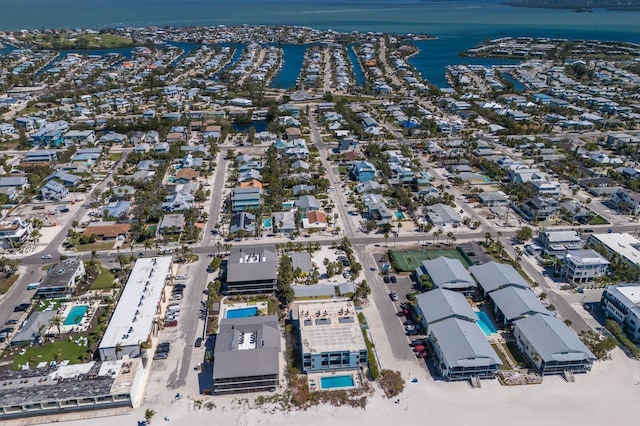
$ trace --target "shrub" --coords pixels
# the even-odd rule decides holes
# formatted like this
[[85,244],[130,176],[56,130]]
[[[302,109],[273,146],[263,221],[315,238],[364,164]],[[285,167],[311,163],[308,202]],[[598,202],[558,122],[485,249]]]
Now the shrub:
[[388,398],[392,398],[400,394],[404,389],[404,380],[402,377],[400,372],[386,369],[381,371],[381,377],[379,383]]

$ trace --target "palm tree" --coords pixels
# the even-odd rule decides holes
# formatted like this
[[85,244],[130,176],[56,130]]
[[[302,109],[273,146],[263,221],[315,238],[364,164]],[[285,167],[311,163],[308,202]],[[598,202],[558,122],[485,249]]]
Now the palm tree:
[[453,232],[450,231],[446,234],[447,238],[447,245],[451,245],[451,242],[455,237],[453,233]]
[[492,236],[491,233],[487,232],[484,234],[485,240],[485,246],[487,247],[489,246],[489,242],[492,240]]
[[33,248],[35,249],[41,237],[41,233],[38,229],[35,229],[31,232],[30,237],[31,241],[32,239],[33,244]]
[[148,423],[152,422],[151,421],[151,420],[156,413],[154,410],[150,409],[146,409],[145,414],[145,421]]
[[119,263],[121,271],[122,270],[124,270],[124,266],[128,261],[128,257],[125,255],[121,253],[117,255],[116,260]]
[[52,317],[48,324],[49,327],[54,328],[58,331],[58,337],[61,333],[63,322],[62,318],[58,315],[57,315],[53,317]]
[[145,256],[148,248],[149,249],[153,247],[152,241],[151,240],[147,238],[146,240],[145,238],[143,245],[144,243]]
[[122,344],[121,343],[117,343],[115,346],[115,349],[116,359],[118,359],[119,353],[122,352],[123,348]]

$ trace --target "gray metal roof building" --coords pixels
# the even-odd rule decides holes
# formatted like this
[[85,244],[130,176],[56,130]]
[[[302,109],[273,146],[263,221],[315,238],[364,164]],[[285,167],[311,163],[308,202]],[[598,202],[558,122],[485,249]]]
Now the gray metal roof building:
[[423,317],[423,321],[422,325],[428,335],[430,325],[449,318],[456,318],[472,322],[475,322],[477,319],[473,310],[463,295],[457,292],[444,289],[433,289],[433,290],[417,295],[417,307],[418,315]]
[[514,321],[514,335],[518,347],[529,361],[542,375],[555,374],[562,374],[566,371],[577,372],[589,372],[593,363],[596,358],[572,330],[559,318],[552,316],[537,314]]
[[429,337],[437,359],[437,367],[442,376],[450,380],[465,380],[473,377],[484,378],[494,378],[497,373],[502,362],[489,343],[477,324],[456,318],[449,318],[436,323],[431,326],[431,333]]
[[496,320],[504,325],[506,325],[517,319],[538,313],[546,315],[553,315],[539,300],[533,291],[515,287],[508,287],[492,292],[489,296],[494,304],[494,313]]
[[277,316],[258,316],[243,318],[221,319],[214,350],[214,357],[213,376],[215,393],[229,393],[273,390],[278,386],[279,378],[279,354],[281,350],[281,340]]
[[276,290],[277,278],[277,257],[275,245],[252,247],[248,246],[236,247],[232,247],[227,264],[227,290],[229,294],[244,294],[271,293]]
[[292,267],[294,271],[299,268],[303,272],[309,273],[313,272],[313,267],[310,254],[307,252],[292,252],[290,255],[291,259]]
[[502,288],[511,286],[526,289],[531,287],[525,280],[511,265],[492,261],[484,264],[471,266],[469,270],[477,280],[485,295]]
[[476,283],[464,266],[459,260],[442,256],[437,258],[423,261],[421,266],[415,269],[415,273],[417,278],[426,273],[428,275],[435,287],[448,289],[461,292],[466,295],[472,295],[475,291]]

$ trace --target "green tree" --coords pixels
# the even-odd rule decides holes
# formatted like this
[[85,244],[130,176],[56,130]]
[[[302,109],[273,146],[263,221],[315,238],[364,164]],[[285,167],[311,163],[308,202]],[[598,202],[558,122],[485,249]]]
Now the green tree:
[[156,413],[154,410],[150,409],[146,409],[145,414],[145,421],[149,424]]
[[529,240],[533,237],[533,232],[531,228],[527,226],[524,226],[518,230],[516,234],[516,236],[521,242],[525,242]]

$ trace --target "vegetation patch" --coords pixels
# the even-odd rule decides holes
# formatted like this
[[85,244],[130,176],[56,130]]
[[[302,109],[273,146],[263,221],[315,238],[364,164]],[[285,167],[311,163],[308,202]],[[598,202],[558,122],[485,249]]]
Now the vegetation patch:
[[99,273],[90,287],[90,290],[95,290],[110,289],[114,287],[114,283],[115,277],[109,270],[99,265]]
[[0,294],[6,294],[17,280],[19,276],[18,274],[1,274],[0,277]]
[[385,394],[387,398],[392,398],[398,395],[404,391],[405,382],[400,372],[386,369],[381,371],[381,375],[379,383]]
[[406,251],[390,251],[389,253],[395,268],[398,272],[412,272],[421,265],[424,260],[430,260],[442,256],[460,260],[463,265],[470,266],[469,262],[462,256],[458,250],[454,249],[447,250]]
[[18,370],[20,365],[29,364],[30,368],[33,368],[43,361],[49,363],[53,361],[58,362],[65,360],[69,360],[70,364],[76,364],[81,363],[88,359],[88,350],[86,337],[82,336],[70,337],[70,340],[58,341],[46,344],[42,346],[34,346],[27,348],[25,353],[16,355],[13,361],[13,369]]

